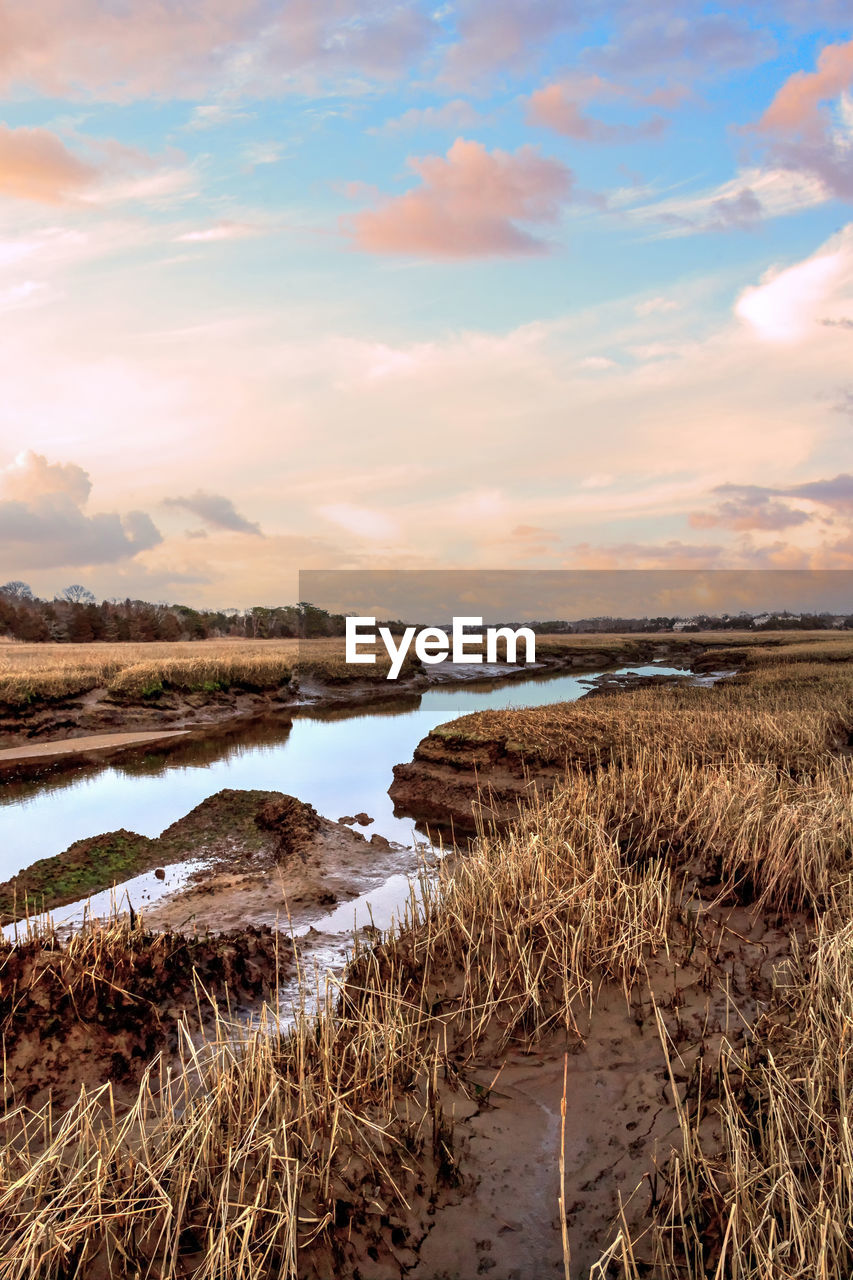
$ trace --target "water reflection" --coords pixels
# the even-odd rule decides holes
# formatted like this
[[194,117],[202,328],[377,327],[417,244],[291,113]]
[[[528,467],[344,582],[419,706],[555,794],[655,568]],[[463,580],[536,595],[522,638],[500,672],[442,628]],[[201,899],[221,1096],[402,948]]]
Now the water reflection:
[[[123,828],[154,837],[206,798],[224,788],[276,790],[294,794],[331,819],[366,810],[373,822],[365,830],[409,846],[415,844],[412,821],[395,816],[388,792],[394,764],[410,760],[417,744],[435,725],[469,712],[498,708],[535,706],[575,700],[588,691],[590,676],[545,673],[507,681],[480,682],[464,688],[437,687],[421,694],[355,706],[319,709],[305,708],[277,717],[198,732],[160,744],[132,749],[111,765],[55,766],[33,779],[0,785],[0,879],[5,879],[38,858],[59,853],[76,839]],[[641,674],[680,674],[682,669],[659,666],[639,666],[623,669]]]

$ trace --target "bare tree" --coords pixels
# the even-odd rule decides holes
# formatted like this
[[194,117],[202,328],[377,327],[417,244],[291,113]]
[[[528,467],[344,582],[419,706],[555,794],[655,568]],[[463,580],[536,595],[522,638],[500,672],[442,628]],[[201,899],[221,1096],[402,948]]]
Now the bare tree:
[[0,593],[13,599],[22,600],[33,600],[33,594],[29,585],[22,581],[16,580],[5,583],[0,588]]
[[80,584],[72,584],[64,589],[60,597],[69,603],[76,604],[89,604],[95,602],[95,597],[93,593]]

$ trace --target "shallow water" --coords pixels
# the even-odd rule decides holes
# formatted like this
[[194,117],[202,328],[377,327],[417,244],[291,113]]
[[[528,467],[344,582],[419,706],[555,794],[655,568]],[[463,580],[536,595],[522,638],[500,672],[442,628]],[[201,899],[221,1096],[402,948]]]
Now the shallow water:
[[[167,752],[141,748],[129,752],[120,762],[83,772],[52,772],[45,780],[0,786],[0,879],[5,879],[37,859],[61,852],[75,840],[123,827],[153,837],[222,788],[273,790],[293,794],[332,820],[366,811],[372,822],[357,828],[369,836],[375,832],[412,850],[410,858],[416,868],[418,838],[411,820],[395,816],[388,792],[395,764],[410,760],[419,741],[435,726],[463,714],[486,709],[529,707],[576,700],[589,690],[594,674],[578,675],[554,674],[431,689],[421,695],[347,709],[301,710],[279,723],[267,721],[203,739],[189,738]],[[189,871],[186,863],[159,882],[150,872],[127,883],[130,899],[137,908],[174,889]],[[332,932],[352,930],[353,903],[342,905],[322,927]],[[655,665],[622,668],[620,674],[689,674],[678,668]],[[384,925],[393,892],[375,892]],[[78,906],[57,910],[56,919],[79,918]],[[101,894],[93,904],[97,912],[109,906],[109,894]]]

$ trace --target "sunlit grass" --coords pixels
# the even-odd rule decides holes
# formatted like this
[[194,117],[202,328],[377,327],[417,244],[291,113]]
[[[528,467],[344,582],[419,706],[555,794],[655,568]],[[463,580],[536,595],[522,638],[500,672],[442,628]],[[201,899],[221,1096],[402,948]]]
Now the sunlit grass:
[[[853,786],[845,749],[853,724],[853,670],[817,651],[811,660],[757,665],[744,679],[710,689],[645,689],[556,707],[474,715],[440,728],[436,742],[470,752],[496,740],[524,767],[550,761],[558,771],[554,794],[534,796],[507,831],[482,830],[469,851],[444,861],[411,897],[406,918],[381,944],[357,948],[345,976],[330,985],[317,1015],[302,1009],[286,1032],[275,1009],[261,1012],[253,1029],[220,1023],[203,1044],[186,1036],[176,1070],[159,1060],[128,1111],[114,1111],[110,1089],[85,1094],[68,1114],[14,1112],[6,1123],[19,1134],[0,1156],[0,1257],[8,1280],[53,1280],[125,1272],[171,1280],[305,1275],[310,1250],[326,1249],[327,1272],[341,1274],[341,1204],[357,1230],[372,1199],[401,1206],[455,1167],[452,1133],[441,1109],[439,1084],[454,1063],[522,1044],[530,1050],[555,1027],[576,1038],[578,1011],[593,1005],[601,982],[617,983],[629,996],[643,986],[651,956],[678,952],[705,885],[715,900],[801,920],[775,998],[744,1050],[710,1061],[700,1100],[674,1100],[684,1137],[684,1151],[659,1156],[663,1190],[644,1239],[623,1243],[601,1276],[785,1280],[809,1276],[850,1280],[853,1201],[853,930]],[[654,1251],[651,1273],[635,1260]]]

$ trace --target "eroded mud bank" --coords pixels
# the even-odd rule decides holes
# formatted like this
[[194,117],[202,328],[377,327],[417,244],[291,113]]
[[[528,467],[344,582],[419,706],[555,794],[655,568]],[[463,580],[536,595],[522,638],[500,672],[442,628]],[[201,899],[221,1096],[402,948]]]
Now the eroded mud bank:
[[0,885],[0,909],[3,923],[81,899],[145,871],[191,860],[195,865],[184,888],[145,913],[152,926],[167,929],[191,924],[206,930],[225,930],[249,923],[298,927],[343,899],[352,898],[397,869],[393,844],[376,833],[369,840],[350,824],[321,818],[313,807],[281,792],[225,790],[210,797],[154,838],[123,829],[79,840],[60,854],[35,862]]

